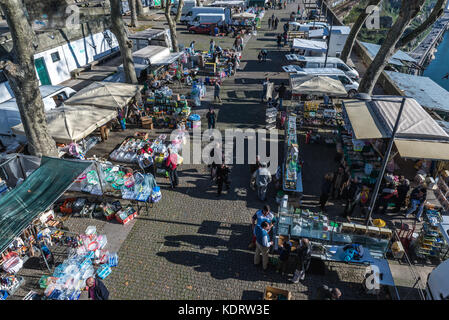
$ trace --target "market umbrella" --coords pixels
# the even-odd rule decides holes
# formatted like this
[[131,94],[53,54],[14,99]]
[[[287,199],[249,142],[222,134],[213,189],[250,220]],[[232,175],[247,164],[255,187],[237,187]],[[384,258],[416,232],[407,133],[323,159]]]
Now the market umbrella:
[[[59,143],[69,143],[79,141],[81,140],[93,132],[98,128],[117,117],[117,111],[113,110],[109,110],[92,106],[80,105],[63,105],[45,113],[48,125],[48,131],[55,141]],[[24,135],[23,123],[13,127],[12,128],[13,133],[17,134]]]
[[292,94],[302,94],[320,96],[329,95],[327,96],[342,97],[347,96],[347,91],[339,80],[336,80],[326,76],[308,75],[304,75],[292,74],[290,79],[291,79]]
[[79,91],[64,103],[68,105],[92,105],[98,107],[112,109],[123,108],[134,98],[142,87],[141,85],[137,85],[117,82],[95,82]]

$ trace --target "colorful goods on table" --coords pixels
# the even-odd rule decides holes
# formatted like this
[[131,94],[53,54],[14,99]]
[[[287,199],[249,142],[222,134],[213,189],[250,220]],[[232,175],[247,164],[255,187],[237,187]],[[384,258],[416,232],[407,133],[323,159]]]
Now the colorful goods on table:
[[[111,253],[105,249],[107,243],[107,239],[105,235],[98,235],[95,226],[88,226],[84,234],[78,236],[70,249],[68,257],[64,262],[56,267],[52,277],[44,276],[39,280],[40,288],[45,288],[44,294],[48,299],[59,300],[78,300],[81,292],[86,286],[86,279],[96,274],[103,279],[109,275],[113,266],[117,266],[118,257],[116,253]],[[95,271],[96,265],[100,267]]]

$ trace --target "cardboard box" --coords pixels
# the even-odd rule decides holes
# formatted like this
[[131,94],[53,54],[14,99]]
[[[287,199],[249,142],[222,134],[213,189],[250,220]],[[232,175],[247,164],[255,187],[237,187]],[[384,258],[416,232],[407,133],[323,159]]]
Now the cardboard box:
[[269,286],[265,287],[264,296],[263,300],[279,300],[278,297],[280,295],[284,296],[287,300],[291,300],[292,298],[291,292],[290,291],[277,288]]
[[152,130],[154,129],[154,125],[153,123],[149,123],[147,124],[142,124],[142,128]]
[[141,117],[141,121],[143,125],[144,124],[152,123],[153,121],[152,117],[146,116],[145,117]]
[[398,259],[402,259],[403,255],[404,257],[405,252],[401,242],[400,241],[396,241],[392,244],[391,248],[394,258]]

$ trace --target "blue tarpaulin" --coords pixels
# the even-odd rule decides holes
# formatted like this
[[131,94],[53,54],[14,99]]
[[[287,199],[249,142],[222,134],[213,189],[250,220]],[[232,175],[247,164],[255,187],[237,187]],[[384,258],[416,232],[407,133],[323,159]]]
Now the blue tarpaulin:
[[14,238],[22,233],[24,229],[30,225],[34,219],[49,208],[70,186],[81,173],[87,168],[92,165],[92,162],[86,161],[74,161],[43,157],[39,168],[34,171],[23,183],[0,198],[0,252],[2,252],[7,248]]

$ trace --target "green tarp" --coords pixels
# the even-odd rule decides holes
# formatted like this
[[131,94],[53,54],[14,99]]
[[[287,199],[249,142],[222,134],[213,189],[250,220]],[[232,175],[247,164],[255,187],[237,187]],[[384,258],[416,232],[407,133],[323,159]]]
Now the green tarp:
[[20,235],[27,226],[40,214],[46,210],[65,192],[79,175],[87,168],[92,165],[92,162],[86,161],[74,161],[43,157],[39,168],[34,171],[23,183],[0,198],[0,253],[5,250],[16,236]]

